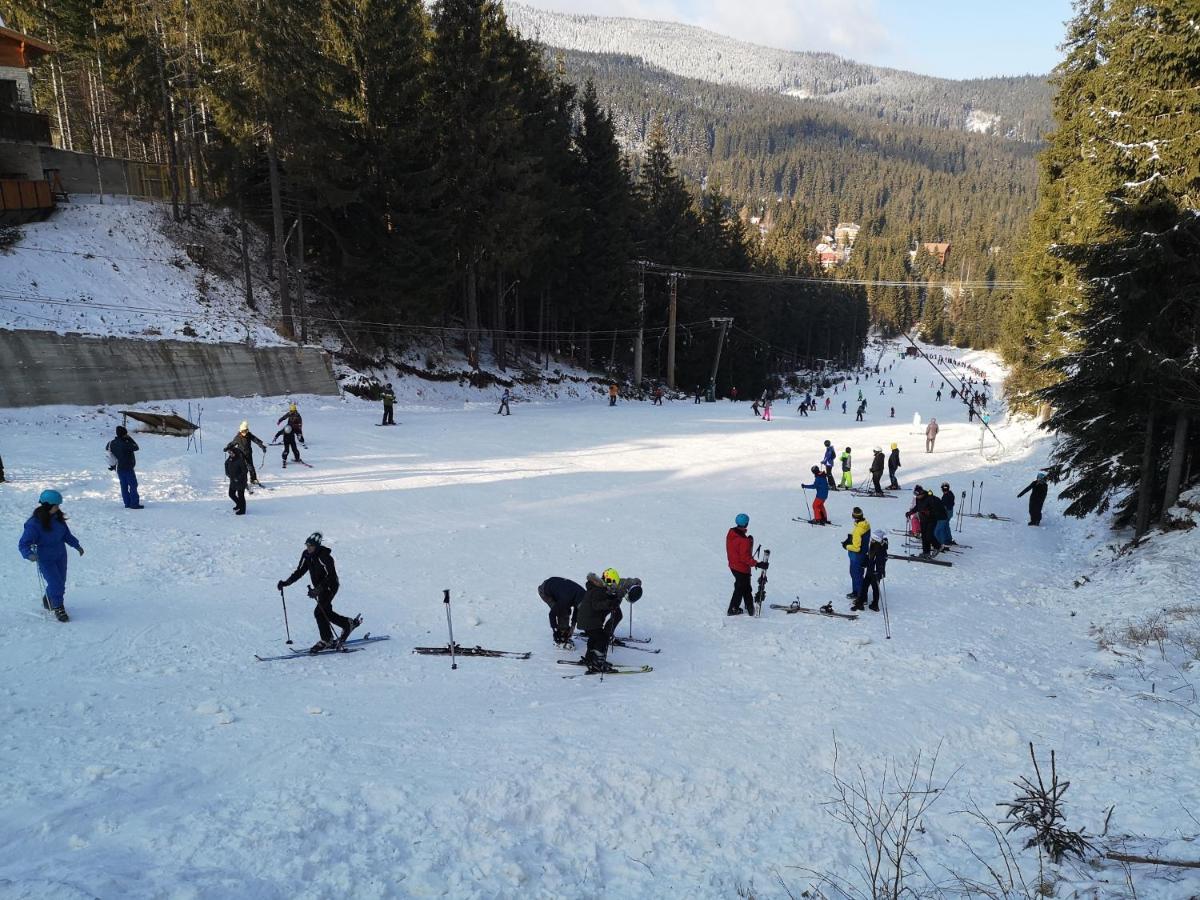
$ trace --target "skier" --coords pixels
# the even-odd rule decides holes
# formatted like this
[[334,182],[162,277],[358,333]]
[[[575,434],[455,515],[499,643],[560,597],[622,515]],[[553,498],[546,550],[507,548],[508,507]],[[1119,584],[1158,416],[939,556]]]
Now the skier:
[[830,524],[827,514],[825,504],[829,491],[829,482],[826,475],[819,466],[813,465],[810,470],[813,476],[813,484],[803,484],[802,487],[808,489],[814,489],[816,494],[812,504],[813,522],[822,525]]
[[246,512],[245,494],[247,487],[247,479],[249,468],[246,458],[235,444],[231,444],[225,448],[227,455],[224,465],[225,474],[229,480],[228,496],[234,502],[234,514],[243,516]]
[[853,487],[851,449],[850,447],[846,447],[844,451],[839,457],[842,475],[842,487],[849,490]]
[[138,483],[135,472],[136,458],[135,454],[140,449],[135,441],[129,437],[126,427],[119,425],[115,429],[116,437],[105,447],[113,460],[109,470],[115,469],[119,480],[122,498],[125,508],[130,509],[143,509],[138,493]]
[[753,537],[747,533],[749,522],[749,515],[740,512],[735,518],[735,524],[727,533],[726,540],[727,562],[734,579],[734,589],[730,599],[727,611],[728,616],[741,615],[743,611],[741,606],[744,602],[746,615],[754,615],[753,594],[751,583],[751,573],[754,568],[767,569],[769,564],[765,561],[758,561],[753,558]]
[[395,425],[394,418],[394,413],[395,393],[392,384],[388,382],[383,391],[381,397],[383,405],[383,418],[381,425],[385,426],[390,425]]
[[235,447],[242,455],[248,468],[249,484],[260,485],[253,460],[252,444],[256,444],[265,452],[266,446],[259,438],[250,432],[248,422],[244,421],[239,424],[239,431],[224,449],[227,453],[231,447]]
[[[362,622],[361,615],[349,619],[335,612],[332,607],[332,601],[339,588],[339,582],[330,547],[323,546],[323,535],[319,532],[314,532],[306,539],[305,548],[295,571],[285,580],[277,581],[276,590],[281,591],[308,573],[311,583],[308,594],[317,601],[314,613],[321,639],[310,648],[310,653],[341,647],[349,636]],[[340,636],[334,640],[331,625],[336,625],[342,629]]]
[[[662,385],[656,385],[653,391],[653,398],[652,405],[663,406],[664,392]],[[732,399],[736,400],[736,396]]]
[[738,398],[738,391],[735,385],[730,388],[730,398],[731,402],[737,402]]
[[823,459],[823,463],[826,473],[829,490],[833,491],[837,491],[837,486],[833,476],[833,466],[835,459],[835,451],[829,439],[824,441],[825,450]]
[[288,422],[273,436],[272,445],[278,444],[281,437],[283,442],[282,462],[283,468],[287,468],[288,453],[290,449],[296,462],[302,462],[296,441],[297,436],[292,425]]
[[612,667],[607,661],[607,650],[617,626],[622,619],[621,603],[627,594],[631,604],[642,597],[641,579],[635,578],[622,579],[614,568],[606,568],[600,577],[589,572],[584,596],[577,609],[577,626],[587,635],[587,651],[581,661],[587,665],[589,673],[611,671]]
[[586,592],[585,588],[572,580],[560,577],[551,577],[542,582],[537,589],[538,595],[549,608],[549,622],[555,644],[564,649],[575,649],[572,639],[578,607]]
[[751,408],[756,418],[760,416],[759,406],[760,402],[759,398],[755,398],[752,402]]
[[868,547],[867,538],[871,531],[870,523],[866,520],[860,507],[854,507],[851,514],[854,523],[851,532],[841,544],[848,554],[852,589],[846,596],[847,599],[856,599],[862,591],[863,571],[863,565]]
[[52,610],[58,622],[68,622],[69,618],[64,605],[67,568],[66,546],[73,547],[82,557],[84,549],[66,524],[66,518],[61,510],[62,496],[57,490],[49,489],[41,491],[38,506],[25,524],[19,543],[19,551],[24,559],[35,562],[45,583],[45,593],[42,599],[44,609]]
[[939,522],[935,529],[935,536],[944,545],[955,545],[950,528],[950,523],[953,519],[956,498],[948,483],[941,483],[941,500],[947,515],[947,519]]
[[510,388],[505,387],[501,399],[497,414],[510,415],[511,413],[509,407],[511,396]]
[[863,418],[866,407],[866,402],[862,400],[859,404],[856,411],[856,421],[863,421]]
[[926,428],[925,434],[926,438],[926,452],[929,453],[933,452],[935,443],[939,428],[936,418],[931,418]]
[[942,398],[942,390],[940,389],[936,391],[935,400],[938,402],[940,402]]
[[871,532],[870,544],[863,562],[863,573],[861,586],[851,610],[860,611],[866,607],[867,591],[869,587],[872,591],[872,601],[868,609],[879,612],[880,586],[885,576],[889,547],[887,533],[882,529],[877,529]]
[[1018,494],[1018,498],[1030,492],[1029,506],[1029,526],[1040,526],[1043,505],[1048,491],[1047,476],[1045,472],[1039,472],[1034,480]]
[[940,500],[931,493],[924,490],[922,486],[918,485],[914,487],[914,505],[905,515],[910,518],[915,514],[919,519],[922,547],[921,558],[928,558],[934,554],[930,551],[940,551],[942,546],[935,536],[936,524],[940,518],[947,518],[944,507]]
[[831,398],[828,396],[826,396],[824,406],[825,411],[829,410],[831,406]]
[[771,421],[772,404],[773,402],[771,395],[767,395],[764,401],[762,419],[765,423]]
[[843,400],[841,405],[843,414],[846,414],[847,410],[847,401]]
[[873,450],[873,458],[870,468],[874,491],[876,495],[882,496],[884,492],[881,483],[883,473],[885,464],[885,458],[881,448],[877,447]]
[[276,424],[279,425],[286,420],[287,424],[291,427],[294,439],[299,441],[300,444],[306,446],[303,431],[303,421],[296,404],[293,401],[289,406],[288,412],[279,418]]
[[893,442],[890,446],[890,453],[888,459],[888,470],[890,482],[889,487],[894,490],[900,488],[896,475],[897,470],[901,467],[900,454],[898,448],[898,444]]

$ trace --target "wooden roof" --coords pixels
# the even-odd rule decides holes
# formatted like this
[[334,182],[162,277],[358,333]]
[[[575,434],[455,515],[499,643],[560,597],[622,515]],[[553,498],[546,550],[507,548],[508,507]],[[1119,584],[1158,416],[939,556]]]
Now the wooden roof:
[[44,54],[56,52],[50,44],[6,27],[0,26],[0,64],[21,67],[28,67],[34,65]]

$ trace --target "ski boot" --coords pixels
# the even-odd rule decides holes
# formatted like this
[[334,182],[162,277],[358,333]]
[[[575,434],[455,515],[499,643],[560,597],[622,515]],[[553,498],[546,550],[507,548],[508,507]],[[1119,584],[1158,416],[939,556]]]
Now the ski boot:
[[318,641],[307,651],[311,654],[316,654],[326,650],[333,649],[335,642],[332,640],[325,640],[323,639]]
[[53,609],[57,621],[65,623],[70,621],[69,617],[64,607],[57,607]]
[[[819,612],[827,614],[832,614],[836,611],[834,611],[832,603],[830,602],[819,608]],[[850,596],[855,596],[853,595],[847,595]]]
[[733,608],[727,610],[727,616],[739,616],[743,614],[743,611],[741,607]]
[[354,619],[350,620],[349,624],[343,628],[342,632],[333,644],[337,649],[341,649],[349,636],[362,622],[362,617],[360,613]]

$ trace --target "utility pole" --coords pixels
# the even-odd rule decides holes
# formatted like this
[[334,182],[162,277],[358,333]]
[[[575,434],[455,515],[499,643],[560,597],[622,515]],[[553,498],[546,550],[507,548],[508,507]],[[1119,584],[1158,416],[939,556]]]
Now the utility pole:
[[634,387],[640,386],[643,376],[643,353],[645,310],[645,261],[639,261],[639,294],[638,317],[638,328],[634,351],[633,374]]
[[723,346],[728,328],[732,325],[733,317],[718,318],[714,317],[709,320],[715,325],[720,325],[720,329],[717,347],[709,383],[709,389],[711,398],[715,401],[715,387]]
[[297,256],[296,265],[297,273],[296,282],[297,306],[299,314],[300,336],[301,345],[307,341],[307,324],[304,287],[304,270],[305,250],[303,220],[303,213],[299,211],[297,222]]
[[677,303],[677,297],[678,273],[673,272],[670,276],[670,297],[668,323],[667,378],[668,387],[673,390],[676,388],[675,377],[676,337]]

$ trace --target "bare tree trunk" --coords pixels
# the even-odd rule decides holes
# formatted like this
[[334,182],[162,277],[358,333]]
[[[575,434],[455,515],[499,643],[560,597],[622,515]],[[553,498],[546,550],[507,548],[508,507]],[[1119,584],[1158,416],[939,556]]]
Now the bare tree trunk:
[[495,303],[493,319],[493,346],[497,364],[501,371],[505,371],[506,352],[504,331],[505,327],[504,300],[504,274],[502,270],[497,272]]
[[480,358],[478,342],[479,338],[479,314],[477,290],[477,263],[474,258],[473,249],[465,271],[464,297],[466,326],[466,344],[468,363],[472,368],[478,369]]
[[1163,503],[1160,515],[1160,521],[1165,523],[1170,508],[1174,506],[1178,499],[1188,445],[1189,417],[1187,411],[1181,410],[1176,415],[1172,452],[1167,475]]
[[545,319],[546,289],[543,288],[540,295],[538,317],[538,347],[539,361],[547,367],[549,358],[548,347],[545,334]]
[[266,149],[268,162],[273,221],[274,241],[273,266],[278,283],[281,312],[281,326],[285,335],[290,338],[295,338],[292,306],[289,288],[286,256],[284,248],[285,242],[281,187],[274,132],[273,128],[268,127]]
[[1147,530],[1149,525],[1153,487],[1153,464],[1154,434],[1156,422],[1156,413],[1152,408],[1147,415],[1139,485],[1135,515],[1135,537],[1141,537]]
[[[244,289],[247,306],[251,309],[255,309],[255,304],[249,256],[249,242],[248,227],[244,212],[243,193],[240,175],[239,174],[237,194],[237,211],[239,220],[240,238],[240,254],[244,280]],[[238,167],[240,173],[241,167],[239,159]]]
[[179,185],[178,156],[175,140],[173,116],[163,57],[165,44],[161,23],[156,20],[155,29],[158,42],[155,48],[155,55],[160,89],[163,120],[163,134],[168,146],[169,168],[169,179],[171,191],[172,217],[175,222],[180,222],[179,203]]

